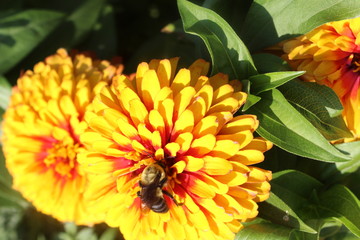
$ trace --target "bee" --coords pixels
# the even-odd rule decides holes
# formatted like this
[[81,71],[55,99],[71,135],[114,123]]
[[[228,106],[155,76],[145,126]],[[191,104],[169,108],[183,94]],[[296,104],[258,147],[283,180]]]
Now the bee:
[[164,194],[170,197],[175,203],[177,206],[177,203],[174,198],[170,193],[163,189],[164,186],[168,179],[163,164],[159,163],[152,163],[145,168],[142,173],[140,178],[139,185],[141,189],[137,192],[138,198],[139,196],[141,200],[144,207],[145,206],[157,213],[164,213],[168,212],[169,208],[164,198]]

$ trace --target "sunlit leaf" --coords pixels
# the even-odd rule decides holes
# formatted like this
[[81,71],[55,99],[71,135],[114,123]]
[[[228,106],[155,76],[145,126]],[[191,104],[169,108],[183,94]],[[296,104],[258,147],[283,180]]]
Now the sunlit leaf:
[[342,163],[336,163],[336,167],[338,171],[340,171],[342,174],[355,172],[360,166],[360,141],[354,141],[356,142],[351,142],[334,145],[337,146],[335,147],[343,151],[348,152],[351,156],[351,161],[346,162]]
[[259,95],[262,99],[248,110],[247,113],[251,113],[256,115],[261,123],[257,131],[262,136],[287,151],[297,155],[328,162],[338,162],[350,160],[350,157],[340,152],[327,141],[317,130],[313,125],[288,103],[282,94],[276,89],[274,89],[260,94]]
[[280,0],[255,0],[249,10],[241,34],[242,38],[250,50],[255,51],[275,44],[282,40],[291,38],[308,32],[318,26],[328,22],[352,18],[360,16],[360,1],[356,0],[319,0],[315,1],[301,0],[290,0],[286,1]]

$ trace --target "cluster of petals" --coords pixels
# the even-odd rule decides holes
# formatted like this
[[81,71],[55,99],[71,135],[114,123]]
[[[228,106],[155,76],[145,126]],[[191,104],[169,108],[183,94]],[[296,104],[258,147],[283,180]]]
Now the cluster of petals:
[[[89,182],[88,189],[85,194],[95,215],[105,213],[105,222],[114,227],[119,227],[125,239],[233,239],[235,234],[243,227],[241,223],[258,216],[258,203],[269,198],[271,172],[252,166],[264,160],[264,152],[270,149],[272,144],[261,138],[254,137],[253,133],[257,128],[259,123],[255,115],[234,115],[246,100],[246,94],[240,91],[241,85],[237,80],[229,81],[227,75],[219,73],[211,77],[206,77],[210,64],[201,59],[196,61],[188,68],[177,69],[178,58],[142,62],[133,76],[118,75],[114,77],[112,83],[106,86],[95,96],[90,109],[84,116],[89,128],[80,135],[80,140],[85,146],[78,159],[88,175]],[[170,194],[161,195],[170,210],[162,213],[154,212],[142,203],[138,193],[141,189],[139,182],[145,168],[153,163],[162,163],[168,181],[161,189]]]
[[360,18],[356,18],[341,21],[331,22],[318,27],[307,34],[298,37],[284,42],[281,45],[285,54],[283,56],[293,69],[307,71],[302,77],[305,81],[314,81],[332,88],[339,98],[344,107],[343,117],[348,127],[354,134],[354,138],[344,140],[347,141],[360,140]]
[[26,71],[18,78],[17,85],[12,90],[12,94],[8,108],[4,116],[2,143],[8,169],[13,177],[13,187],[16,189],[40,211],[50,215],[61,221],[72,221],[78,224],[91,224],[102,221],[88,213],[89,208],[84,197],[86,190],[87,178],[82,166],[77,161],[77,155],[85,149],[79,139],[80,134],[86,129],[87,125],[84,121],[84,115],[96,93],[111,80],[113,76],[122,72],[122,65],[113,66],[107,61],[95,60],[83,54],[75,54],[70,56],[65,49],[59,49],[57,53],[36,64],[33,70]]

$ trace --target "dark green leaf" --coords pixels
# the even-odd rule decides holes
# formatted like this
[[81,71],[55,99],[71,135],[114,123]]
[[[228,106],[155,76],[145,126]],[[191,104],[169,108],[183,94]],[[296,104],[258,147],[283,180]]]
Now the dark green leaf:
[[7,107],[8,106],[11,93],[11,86],[6,79],[2,76],[0,76],[0,108],[5,110]]
[[359,237],[356,236],[350,232],[347,228],[343,227],[336,233],[332,235],[327,237],[326,240],[359,240]]
[[26,11],[19,12],[0,19],[0,50],[1,54],[0,61],[0,74],[6,72],[26,56],[41,42],[60,24],[64,17],[62,13],[44,10],[24,10]]
[[287,82],[305,73],[304,71],[289,71],[285,72],[273,72],[255,75],[251,76],[249,79],[252,84],[251,85],[251,92],[256,95],[262,92],[278,87]]
[[25,209],[29,204],[22,197],[18,192],[12,189],[12,180],[11,176],[7,170],[6,168],[4,155],[1,148],[0,149],[0,207],[8,206],[12,207]]
[[115,21],[114,10],[112,6],[108,4],[103,8],[97,23],[94,26],[92,31],[89,36],[87,40],[84,44],[81,44],[81,50],[88,51],[92,51],[96,52],[96,57],[103,59],[110,59],[116,55],[117,51],[117,41],[118,43],[117,34],[117,30]]
[[252,51],[261,49],[277,43],[282,40],[291,38],[308,32],[318,26],[331,21],[353,18],[360,15],[360,1],[356,0],[319,0],[315,1],[301,0],[290,0],[286,1],[280,0],[257,0],[253,2],[247,15],[242,31],[241,36],[248,47]]
[[205,43],[211,56],[213,69],[212,74],[219,72],[229,74],[230,78],[234,79],[235,78],[241,80],[257,73],[251,57],[246,47],[227,22],[212,10],[201,7],[185,0],[178,0],[178,5],[185,31],[199,36]]
[[279,57],[272,54],[264,53],[260,53],[252,55],[254,63],[259,73],[278,72],[287,71],[291,70],[286,61],[285,61]]
[[336,185],[319,195],[320,202],[319,206],[321,217],[326,218],[335,218],[342,222],[348,229],[358,237],[360,237],[360,201],[349,189],[342,185]]
[[254,223],[251,222],[243,229],[236,235],[235,240],[245,240],[243,239],[250,240],[288,240],[291,234],[294,229],[288,228],[280,225],[274,224],[267,222],[260,222],[258,221]]
[[287,100],[310,122],[314,125],[323,136],[328,140],[335,140],[347,137],[352,137],[351,133],[346,126],[341,114],[343,108],[336,94],[329,87],[317,84],[318,83],[303,82],[299,80],[297,81],[291,81],[280,87],[279,89]]
[[317,130],[317,129],[289,104],[281,93],[276,89],[274,89],[260,94],[261,100],[247,111],[247,113],[251,113],[256,115],[260,121],[260,125],[257,131],[261,136],[267,139],[285,150],[297,155],[328,162],[338,162],[350,160],[350,157],[340,152],[327,141]]
[[[297,204],[306,202],[305,199],[299,201],[298,195],[290,191],[285,190],[283,194],[287,194],[286,198],[286,202],[275,194],[276,193],[272,192],[269,198],[265,202],[261,204],[259,209],[261,217],[271,221],[271,222],[279,224],[288,227],[296,229],[300,231],[314,234],[317,232],[309,226],[305,224],[301,218],[296,214],[296,209],[292,209],[292,207],[287,204],[288,202]],[[278,186],[277,192],[278,191],[284,190],[279,187]]]
[[250,7],[253,0],[225,0],[227,1],[219,0],[205,0],[203,4],[203,6],[212,10],[221,16],[234,28],[235,32],[239,33],[245,20],[248,11]]
[[[87,0],[89,1],[84,1],[67,16],[63,20],[61,24],[37,47],[24,60],[21,64],[23,68],[27,68],[31,69],[35,63],[42,60],[48,56],[54,54],[58,48],[62,47],[70,49],[81,43],[84,39],[90,32],[93,28],[106,1],[100,0]],[[16,77],[21,69],[18,69],[15,73]]]

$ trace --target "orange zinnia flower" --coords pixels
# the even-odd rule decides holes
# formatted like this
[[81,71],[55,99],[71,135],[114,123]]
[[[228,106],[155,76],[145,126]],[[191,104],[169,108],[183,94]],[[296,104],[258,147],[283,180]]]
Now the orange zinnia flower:
[[345,121],[348,127],[354,134],[354,139],[348,139],[345,141],[360,140],[360,17],[354,19],[344,20],[325,24],[302,36],[283,42],[282,46],[285,53],[284,57],[293,69],[306,71],[302,78],[307,81],[314,81],[332,88],[338,96],[344,106],[343,115]]
[[267,151],[273,145],[261,138],[254,138],[253,134],[259,123],[255,115],[232,116],[246,100],[246,94],[239,91],[240,81],[234,80],[229,82],[227,75],[219,74],[209,78],[205,76],[209,68],[209,64],[202,60],[195,61],[188,69],[181,69],[176,73],[177,58],[173,59],[153,60],[148,64],[144,62],[139,65],[134,79],[130,80],[124,75],[115,76],[112,86],[105,87],[94,99],[92,110],[87,112],[85,118],[90,128],[80,138],[88,148],[79,155],[79,160],[89,174],[89,190],[86,195],[93,203],[92,210],[106,213],[105,221],[111,226],[118,226],[126,239],[231,239],[242,227],[242,222],[257,216],[257,202],[265,200],[269,197],[271,172],[252,166],[264,160],[263,152]]
[[77,154],[84,150],[83,145],[79,139],[79,135],[86,129],[87,125],[83,120],[84,114],[96,93],[117,73],[122,72],[122,66],[115,67],[106,61],[95,60],[82,54],[70,57],[64,49],[59,49],[56,54],[49,57],[43,62],[36,64],[33,71],[28,70],[18,79],[17,86],[13,88],[10,104],[4,116],[3,129],[3,146],[7,167],[13,177],[13,187],[22,193],[39,211],[51,215],[61,221],[73,221],[79,224],[90,224],[100,221],[88,214],[87,202],[83,198],[86,182],[86,175],[77,161]]

